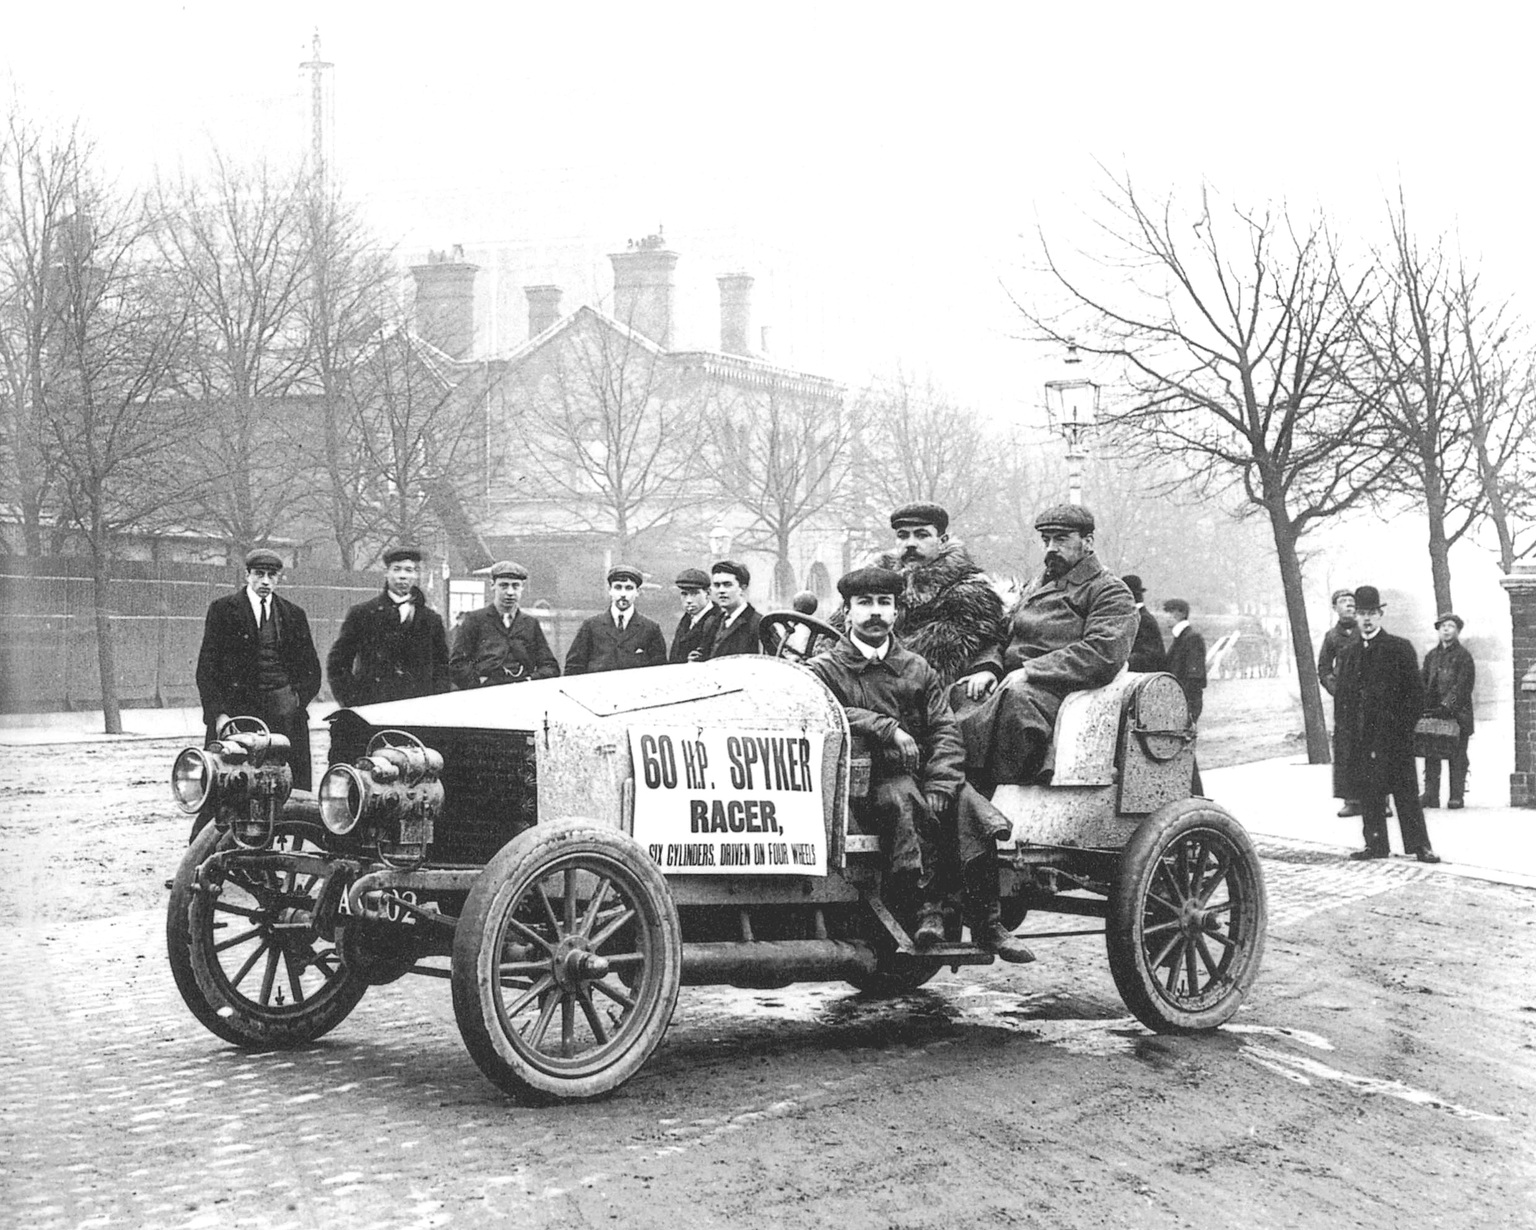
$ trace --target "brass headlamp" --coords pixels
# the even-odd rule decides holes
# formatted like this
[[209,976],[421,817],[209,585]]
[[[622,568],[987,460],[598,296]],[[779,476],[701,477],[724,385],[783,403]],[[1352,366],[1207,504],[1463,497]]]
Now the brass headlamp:
[[444,758],[406,732],[391,730],[373,736],[363,757],[352,764],[333,765],[322,778],[317,792],[322,821],[331,832],[345,836],[362,826],[362,836],[377,847],[380,859],[395,868],[412,869],[423,863],[434,832],[434,821],[443,808],[444,792],[440,779]]
[[172,793],[180,809],[195,815],[211,807],[215,825],[222,831],[231,831],[237,844],[248,849],[265,849],[271,842],[275,822],[292,790],[293,773],[288,761],[291,747],[288,737],[274,734],[258,718],[238,717],[227,722],[218,733],[219,737],[204,747],[186,747],[175,758],[171,777]]

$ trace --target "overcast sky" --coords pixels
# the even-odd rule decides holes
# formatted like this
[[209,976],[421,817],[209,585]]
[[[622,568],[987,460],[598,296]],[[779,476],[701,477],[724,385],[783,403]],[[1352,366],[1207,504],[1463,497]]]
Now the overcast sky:
[[1168,5],[942,6],[962,14],[922,17],[916,4],[391,6],[282,0],[251,6],[140,1],[12,12],[0,56],[24,107],[35,114],[78,119],[128,183],[202,160],[211,146],[284,158],[304,151],[308,137],[308,77],[299,70],[317,26],[334,73],[334,166],[379,233],[407,254],[452,243],[587,244],[599,254],[664,224],[678,265],[682,341],[710,344],[715,274],[737,265],[759,274],[758,321],[772,325],[782,359],[848,380],[898,360],[1008,414],[1038,403],[1044,372],[1007,338],[1016,326],[1000,283],[1014,285],[1037,221],[1067,239],[1086,235],[1081,216],[1104,181],[1098,164],[1132,172],[1148,191],[1196,189],[1202,177],[1237,198],[1327,206],[1346,234],[1366,235],[1401,179],[1422,230],[1451,230],[1506,288],[1531,286],[1532,19],[1523,5]]

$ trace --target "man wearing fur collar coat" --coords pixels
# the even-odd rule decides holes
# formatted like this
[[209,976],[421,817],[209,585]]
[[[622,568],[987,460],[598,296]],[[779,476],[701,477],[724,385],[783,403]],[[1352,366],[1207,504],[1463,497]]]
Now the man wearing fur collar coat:
[[[965,698],[976,701],[988,691],[1002,675],[1002,649],[1007,640],[1008,627],[1002,599],[961,542],[948,534],[949,516],[945,509],[934,503],[912,503],[897,509],[889,517],[897,547],[878,558],[877,565],[901,573],[905,583],[895,630],[907,648],[923,657],[933,667],[946,691],[961,682]],[[960,701],[958,690],[951,700]]]

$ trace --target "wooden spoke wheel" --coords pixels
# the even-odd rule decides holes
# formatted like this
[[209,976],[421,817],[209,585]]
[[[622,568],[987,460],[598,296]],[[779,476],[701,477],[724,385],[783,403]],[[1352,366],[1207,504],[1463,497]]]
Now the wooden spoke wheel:
[[[167,909],[167,946],[173,978],[186,1004],[201,1023],[218,1037],[245,1048],[293,1047],[317,1039],[340,1023],[362,998],[368,984],[347,966],[336,946],[318,935],[313,924],[321,882],[315,857],[321,850],[318,826],[279,821],[269,851],[237,851],[232,836],[210,825],[202,829],[188,848],[173,883]],[[203,875],[199,885],[199,870],[217,851],[232,855]]]
[[676,909],[661,873],[633,839],[609,827],[579,820],[537,826],[516,837],[491,860],[470,893],[455,936],[451,981],[456,1018],[470,1054],[489,1080],[528,1103],[590,1098],[609,1092],[633,1076],[659,1045],[670,1022],[681,980],[682,942]]
[[1234,1016],[1258,972],[1266,935],[1266,898],[1258,857],[1245,831],[1225,810],[1203,799],[1188,799],[1164,808],[1140,825],[1125,848],[1109,907],[1105,936],[1112,975],[1126,1004],[1142,1023],[1159,1032],[1195,1032],[1213,1030]]

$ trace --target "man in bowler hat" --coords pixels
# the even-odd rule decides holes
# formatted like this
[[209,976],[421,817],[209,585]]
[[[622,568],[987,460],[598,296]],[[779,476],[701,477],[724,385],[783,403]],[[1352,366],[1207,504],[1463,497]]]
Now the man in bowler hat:
[[557,677],[561,672],[538,621],[518,608],[529,575],[526,568],[513,561],[500,561],[490,568],[494,594],[490,605],[466,614],[455,632],[449,666],[456,687],[466,689]]
[[[1459,641],[1464,622],[1456,613],[1446,612],[1437,617],[1436,625],[1439,641],[1426,655],[1421,669],[1425,695],[1425,715],[1454,719],[1460,727],[1456,747],[1450,758],[1448,808],[1464,808],[1465,785],[1469,766],[1468,746],[1474,727],[1472,696],[1475,684],[1475,664],[1468,650]],[[1424,790],[1421,800],[1422,806],[1438,808],[1440,803],[1441,758],[1425,756]]]
[[1166,656],[1162,636],[1156,618],[1144,603],[1145,592],[1142,580],[1138,574],[1125,574],[1121,579],[1130,591],[1134,601],[1138,619],[1138,624],[1127,666],[1132,671],[1146,673],[1166,670]]
[[230,718],[241,716],[259,717],[273,733],[288,737],[294,788],[308,791],[312,788],[307,707],[321,687],[321,669],[304,609],[275,593],[284,565],[277,553],[261,547],[245,556],[246,583],[243,588],[213,601],[208,609],[195,675],[209,742]]
[[1131,594],[1123,582],[1104,568],[1094,553],[1094,517],[1080,505],[1062,504],[1047,509],[1035,519],[1045,552],[1045,570],[1029,585],[1012,615],[1009,640],[1003,654],[1004,678],[978,707],[962,716],[959,724],[967,749],[967,771],[980,790],[1007,783],[1029,784],[1044,767],[1059,706],[1069,692],[1105,686],[1126,665],[1139,621]]
[[710,576],[701,569],[688,568],[679,573],[674,583],[679,592],[682,611],[668,656],[670,664],[701,660],[707,656],[708,645],[713,635],[715,622],[719,619],[719,609],[709,598]]
[[613,567],[606,573],[611,607],[607,612],[590,617],[581,625],[567,653],[564,672],[568,676],[666,664],[668,647],[658,624],[635,610],[635,601],[644,577],[637,568],[621,564]]
[[395,546],[384,553],[385,585],[381,595],[350,608],[327,658],[327,674],[337,703],[352,707],[450,691],[451,687],[446,633],[441,617],[430,608],[418,583],[423,553],[413,546]]
[[1382,630],[1383,604],[1377,587],[1366,585],[1355,589],[1353,597],[1361,635],[1341,648],[1337,666],[1335,747],[1339,760],[1339,781],[1347,796],[1360,799],[1365,848],[1348,856],[1356,860],[1381,859],[1391,855],[1385,815],[1388,796],[1395,796],[1405,853],[1414,854],[1421,863],[1440,863],[1431,846],[1420,801],[1414,757],[1414,728],[1424,708],[1424,692],[1416,653],[1408,641]]

